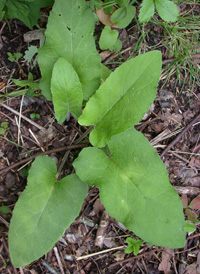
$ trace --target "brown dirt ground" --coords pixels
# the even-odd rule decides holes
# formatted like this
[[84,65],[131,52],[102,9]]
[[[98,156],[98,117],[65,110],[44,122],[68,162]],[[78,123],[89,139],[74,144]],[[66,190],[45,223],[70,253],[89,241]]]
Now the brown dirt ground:
[[[127,236],[134,235],[122,225],[106,214],[99,198],[98,188],[91,187],[86,198],[79,216],[50,252],[35,262],[21,269],[15,269],[10,261],[7,240],[9,224],[12,213],[0,213],[0,273],[4,274],[11,273],[37,274],[46,273],[91,273],[173,273],[190,274],[200,273],[200,254],[199,250],[200,222],[196,223],[196,228],[195,232],[188,234],[185,248],[175,250],[150,246],[143,244],[138,255],[128,254],[124,252]],[[17,200],[26,185],[26,169],[30,163],[30,156],[49,151],[50,156],[57,160],[60,165],[65,153],[65,147],[72,143],[87,129],[79,126],[72,117],[62,125],[57,124],[54,116],[52,103],[47,101],[42,97],[31,98],[19,96],[15,98],[5,96],[4,105],[0,104],[0,123],[8,121],[8,127],[4,134],[0,136],[0,205],[8,206],[12,211]],[[199,115],[200,109],[200,91],[197,82],[191,93],[187,84],[181,92],[182,86],[181,81],[175,86],[176,77],[172,76],[163,89],[161,87],[164,79],[160,80],[157,97],[151,109],[137,127],[154,146],[160,155],[181,133],[185,127]],[[196,121],[162,158],[168,170],[171,183],[181,195],[185,194],[191,200],[200,194],[200,137],[199,133],[200,125],[200,117]],[[11,80],[12,78],[27,79],[30,67],[21,57],[17,63],[8,61],[7,52],[20,52],[24,54],[29,45],[38,45],[38,41],[34,41],[28,44],[24,42],[23,36],[28,30],[19,20],[11,20],[11,33],[8,26],[0,22],[0,29],[2,28],[0,44],[1,48],[0,71],[0,81],[1,95],[5,95],[16,89],[16,85]],[[120,36],[122,40],[129,37],[123,47],[123,61],[128,58],[132,47],[138,38],[132,34],[136,31],[133,27],[132,32],[127,30],[121,31]],[[23,115],[30,119],[30,114],[37,113],[41,117],[30,120],[46,129],[47,135],[41,134],[41,130],[32,123],[22,119],[19,133],[18,116],[12,110],[20,111],[21,104]],[[77,156],[81,149],[77,148],[71,151],[62,172],[63,176],[73,172],[72,163]],[[36,80],[41,76],[37,66],[31,70]],[[102,247],[97,246],[96,239],[100,232],[102,239]],[[150,46],[155,42],[150,30],[148,42]],[[6,168],[21,161],[27,162],[7,170]],[[115,60],[114,55],[105,58],[105,63]],[[164,47],[160,48],[166,60],[168,57]],[[94,255],[78,260],[74,256],[78,257],[89,254]],[[194,210],[199,219],[199,210]],[[104,223],[106,226],[105,230],[100,226]],[[11,110],[7,109],[5,105],[9,106]]]

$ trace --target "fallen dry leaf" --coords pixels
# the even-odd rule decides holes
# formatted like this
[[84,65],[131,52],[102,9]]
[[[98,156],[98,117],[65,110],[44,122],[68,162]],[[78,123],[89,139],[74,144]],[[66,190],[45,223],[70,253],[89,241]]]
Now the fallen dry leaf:
[[111,15],[105,13],[104,9],[100,9],[102,10],[97,10],[96,13],[99,18],[100,22],[105,25],[111,26],[113,28],[118,28],[117,25],[112,22],[111,21],[110,19]]
[[115,258],[116,261],[119,261],[124,260],[125,255],[125,251],[120,251],[122,250],[118,251],[113,254]]
[[185,273],[183,274],[199,274],[196,269],[197,265],[198,264],[194,263],[192,264],[187,266],[186,269]]
[[174,253],[173,249],[169,248],[164,248],[163,253],[162,251],[162,256],[161,263],[159,265],[159,271],[163,271],[166,274],[171,274],[174,272],[171,269],[171,264],[170,260],[172,257]]
[[200,176],[195,176],[197,177],[194,177],[189,180],[189,184],[194,187],[200,187]]
[[200,157],[194,156],[192,156],[190,162],[189,161],[189,166],[194,167],[195,167],[199,168],[200,166]]

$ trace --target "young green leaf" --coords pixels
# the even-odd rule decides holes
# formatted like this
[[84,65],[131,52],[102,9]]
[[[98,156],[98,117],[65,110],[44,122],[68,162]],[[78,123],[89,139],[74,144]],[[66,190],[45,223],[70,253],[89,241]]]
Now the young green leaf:
[[167,0],[155,0],[155,2],[156,8],[160,16],[164,21],[169,22],[173,22],[177,21],[177,18],[179,13],[178,8],[174,2]]
[[68,112],[71,112],[76,119],[80,116],[82,108],[83,95],[82,86],[79,80],[79,78],[76,72],[71,65],[67,60],[63,58],[59,58],[55,64],[53,68],[51,83],[51,92],[53,97],[53,101],[56,119],[57,119],[58,123],[63,123],[65,120]]
[[118,38],[116,42],[114,45],[113,50],[116,52],[120,51],[122,48],[122,43]]
[[2,122],[0,126],[1,127],[5,129],[9,128],[8,127],[8,122]]
[[50,84],[53,67],[59,57],[63,57],[71,64],[78,75],[83,89],[83,96],[86,101],[92,95],[100,85],[100,58],[98,52],[97,52],[93,35],[95,23],[95,19],[85,0],[57,0],[54,5],[49,17],[46,34],[46,42],[39,51],[38,58],[38,62],[41,70],[42,78],[40,84],[43,93],[50,101],[52,98],[50,90]]
[[90,185],[98,185],[100,189],[100,198],[108,213],[118,221],[123,223],[129,229],[149,244],[174,248],[179,248],[184,246],[185,240],[185,233],[183,229],[185,224],[182,204],[177,193],[170,183],[165,166],[153,148],[142,134],[131,128],[125,132],[112,137],[111,141],[108,143],[109,155],[100,149],[96,148],[84,148],[76,159],[73,164],[78,176],[84,181]]
[[128,246],[125,250],[125,253],[131,253],[133,252],[135,256],[139,253],[140,246],[141,246],[143,242],[142,240],[134,239],[130,237],[129,236],[126,240],[127,244],[128,242]]
[[109,15],[113,13],[114,9],[114,5],[113,0],[104,0],[103,7],[104,10],[106,14],[110,14]]
[[148,21],[153,17],[155,8],[154,5],[154,1],[152,0],[143,0],[140,11],[139,16],[139,21],[143,23]]
[[130,1],[131,0],[116,0],[116,2],[121,8],[123,6],[128,7],[128,5]]
[[7,19],[16,18],[22,21],[30,28],[31,28],[30,22],[28,18],[30,11],[27,5],[19,0],[7,0],[6,5],[7,9],[6,14]]
[[6,214],[10,213],[10,211],[11,211],[9,207],[5,206],[0,206],[0,212]]
[[13,216],[11,220],[9,231],[9,249],[12,262],[15,267],[22,267],[29,264],[43,255],[51,249],[55,243],[64,233],[64,232],[70,225],[78,215],[87,192],[87,187],[85,183],[81,182],[79,178],[74,174],[68,176],[56,182],[56,166],[54,162],[46,156],[39,156],[34,161],[29,171],[28,180],[28,184],[25,190],[17,202],[13,212]]
[[0,21],[2,21],[2,19],[3,19],[5,15],[5,11],[0,10]]
[[[110,18],[112,22],[116,23],[118,28],[122,29],[127,27],[130,24],[134,17],[136,13],[136,8],[134,6],[130,6],[127,8],[123,7],[119,9],[116,10]],[[119,16],[119,17],[116,16],[120,15]],[[123,10],[120,10],[121,9]]]
[[31,119],[36,119],[34,118],[39,119],[40,117],[40,115],[36,113],[31,113],[30,116]]
[[38,53],[38,48],[35,46],[29,46],[27,50],[26,49],[25,54],[23,58],[29,63],[29,66],[30,64],[32,68],[33,67],[36,65],[37,59],[36,57],[34,60],[32,65],[31,63],[32,61],[34,56]]
[[4,128],[0,128],[0,135],[4,135],[5,133],[5,129]]
[[109,26],[105,26],[101,34],[99,42],[100,49],[103,50],[109,49],[112,50],[114,46],[117,41],[118,36],[119,34],[117,30],[111,30],[111,27]]
[[6,0],[1,0],[0,5],[0,22],[2,20],[5,14],[5,11],[3,10],[6,3]]
[[17,59],[21,58],[22,57],[22,53],[13,53],[13,54],[9,52],[7,52],[8,58],[9,61],[13,62]]
[[32,88],[33,89],[39,89],[39,83],[36,83],[30,80],[24,80],[12,79],[13,82],[17,85],[21,87],[25,87],[28,86]]
[[90,8],[94,11],[96,7],[97,10],[101,9],[102,5],[102,4],[101,0],[90,0]]
[[110,18],[113,23],[115,23],[123,19],[123,17],[124,19],[127,13],[127,11],[126,7],[121,7],[119,8],[112,14]]
[[0,5],[0,11],[2,11],[5,5],[7,0],[1,0]]
[[[44,8],[48,6],[52,6],[54,2],[54,0],[34,0],[26,3],[30,11],[28,15],[28,19],[30,23],[30,26],[28,27],[32,28],[32,27],[37,24],[38,20],[41,16],[40,11],[41,8]],[[25,19],[21,20],[24,21],[24,20]]]
[[192,232],[196,230],[196,226],[193,224],[186,221],[185,222],[184,231],[187,232]]
[[91,97],[79,119],[79,123],[86,126],[93,125],[94,128],[90,135],[90,141],[93,146],[104,147],[111,137],[128,129],[140,121],[148,110],[154,100],[156,95],[158,82],[161,72],[161,67],[162,63],[160,51],[153,51],[142,55],[137,56],[137,57],[126,62],[114,71],[100,87],[97,91],[96,94]]

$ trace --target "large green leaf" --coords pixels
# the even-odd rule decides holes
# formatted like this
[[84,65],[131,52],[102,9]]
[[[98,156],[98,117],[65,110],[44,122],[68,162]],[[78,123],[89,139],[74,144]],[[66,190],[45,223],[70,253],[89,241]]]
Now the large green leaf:
[[71,65],[67,60],[63,58],[59,58],[54,65],[51,82],[51,90],[52,94],[55,113],[56,118],[59,123],[63,123],[66,118],[68,112],[71,112],[76,119],[80,116],[82,108],[82,103],[83,97],[82,86],[79,80],[79,78],[76,72]]
[[140,23],[141,22],[146,22],[148,21],[153,17],[155,8],[154,5],[154,0],[143,0],[140,11],[139,16]]
[[81,182],[77,175],[70,175],[56,182],[56,165],[51,159],[46,156],[39,156],[33,163],[28,176],[28,184],[25,190],[18,200],[14,210],[9,230],[9,249],[12,261],[15,267],[21,267],[29,264],[43,255],[50,250],[58,239],[63,235],[65,231],[78,215],[87,192],[87,187],[85,183]]
[[111,152],[106,155],[105,152],[97,148],[87,148],[83,149],[73,164],[78,175],[81,179],[90,185],[98,185],[100,189],[100,198],[108,213],[117,220],[123,223],[126,227],[134,232],[149,244],[174,248],[179,248],[184,246],[185,239],[184,226],[184,218],[182,204],[177,193],[170,183],[168,177],[165,166],[153,148],[141,133],[132,128],[123,133],[112,137],[112,139],[108,144],[108,150]]
[[[49,1],[43,0],[23,0],[25,1],[17,0],[7,0],[6,7],[7,5],[7,8],[5,16],[8,18],[16,18],[22,21],[30,28],[31,28],[38,23],[37,22],[40,17],[40,9],[49,5],[51,5],[53,4],[53,0],[47,0]],[[6,1],[2,2],[5,3]]]
[[155,0],[155,2],[156,8],[160,16],[164,21],[169,22],[173,22],[177,21],[177,18],[179,13],[178,8],[174,2],[167,0]]
[[6,0],[1,0],[0,5],[0,22],[2,20],[5,14],[5,11],[3,10],[6,3]]
[[6,3],[6,0],[1,0],[0,5],[0,11],[2,11]]
[[39,19],[41,15],[40,13],[40,9],[45,7],[48,6],[52,6],[54,1],[52,0],[41,0],[43,1],[39,0],[35,0],[28,3],[27,1],[26,5],[29,7],[30,11],[29,16],[28,14],[28,19],[30,23],[31,28],[32,27],[37,24],[38,20]]
[[140,121],[148,110],[154,100],[156,95],[158,82],[161,72],[161,67],[162,63],[160,51],[153,51],[139,56],[126,62],[114,71],[100,87],[97,91],[96,94],[91,97],[79,119],[79,123],[86,126],[93,125],[94,128],[90,135],[90,141],[93,146],[103,147],[110,140],[112,136],[124,131],[131,127]]
[[8,0],[6,4],[7,8],[6,16],[8,19],[12,18],[16,18],[22,21],[30,28],[31,28],[30,22],[28,16],[30,12],[30,11],[26,4],[17,0]]
[[74,68],[78,75],[83,88],[84,99],[87,100],[96,90],[100,84],[100,58],[95,45],[93,34],[95,22],[95,19],[85,0],[57,0],[54,5],[49,17],[46,34],[46,42],[43,47],[39,51],[38,62],[41,70],[42,76],[40,84],[43,93],[47,99],[51,100],[50,84],[53,67],[58,58],[61,57],[65,58]]

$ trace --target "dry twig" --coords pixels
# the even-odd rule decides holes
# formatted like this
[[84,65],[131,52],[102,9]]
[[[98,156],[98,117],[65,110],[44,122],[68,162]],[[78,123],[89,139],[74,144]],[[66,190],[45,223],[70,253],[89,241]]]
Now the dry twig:
[[20,116],[20,113],[6,105],[7,104],[1,103],[1,107],[2,106],[7,109],[13,113],[17,115],[28,122],[36,127],[42,131],[46,131],[47,130],[43,127],[39,125],[33,121],[22,114]]
[[53,248],[58,264],[60,269],[60,270],[62,274],[65,274],[64,271],[60,258],[58,251],[56,247]]
[[200,120],[200,114],[198,114],[186,127],[174,140],[170,143],[162,153],[161,156],[161,158],[164,157],[164,156],[176,143],[180,141],[180,140],[187,131],[199,120]]
[[31,156],[28,158],[24,159],[19,162],[15,163],[4,169],[0,170],[0,175],[1,175],[8,172],[8,171],[21,165],[30,161],[31,160],[32,160],[39,156],[52,154],[53,153],[61,152],[66,150],[70,150],[80,148],[84,148],[85,146],[85,144],[80,144],[78,145],[66,146],[50,150],[45,152],[39,153],[36,154]]
[[105,239],[105,234],[109,224],[109,217],[108,213],[104,210],[102,213],[100,223],[96,234],[95,245],[101,248],[103,247],[104,237]]

